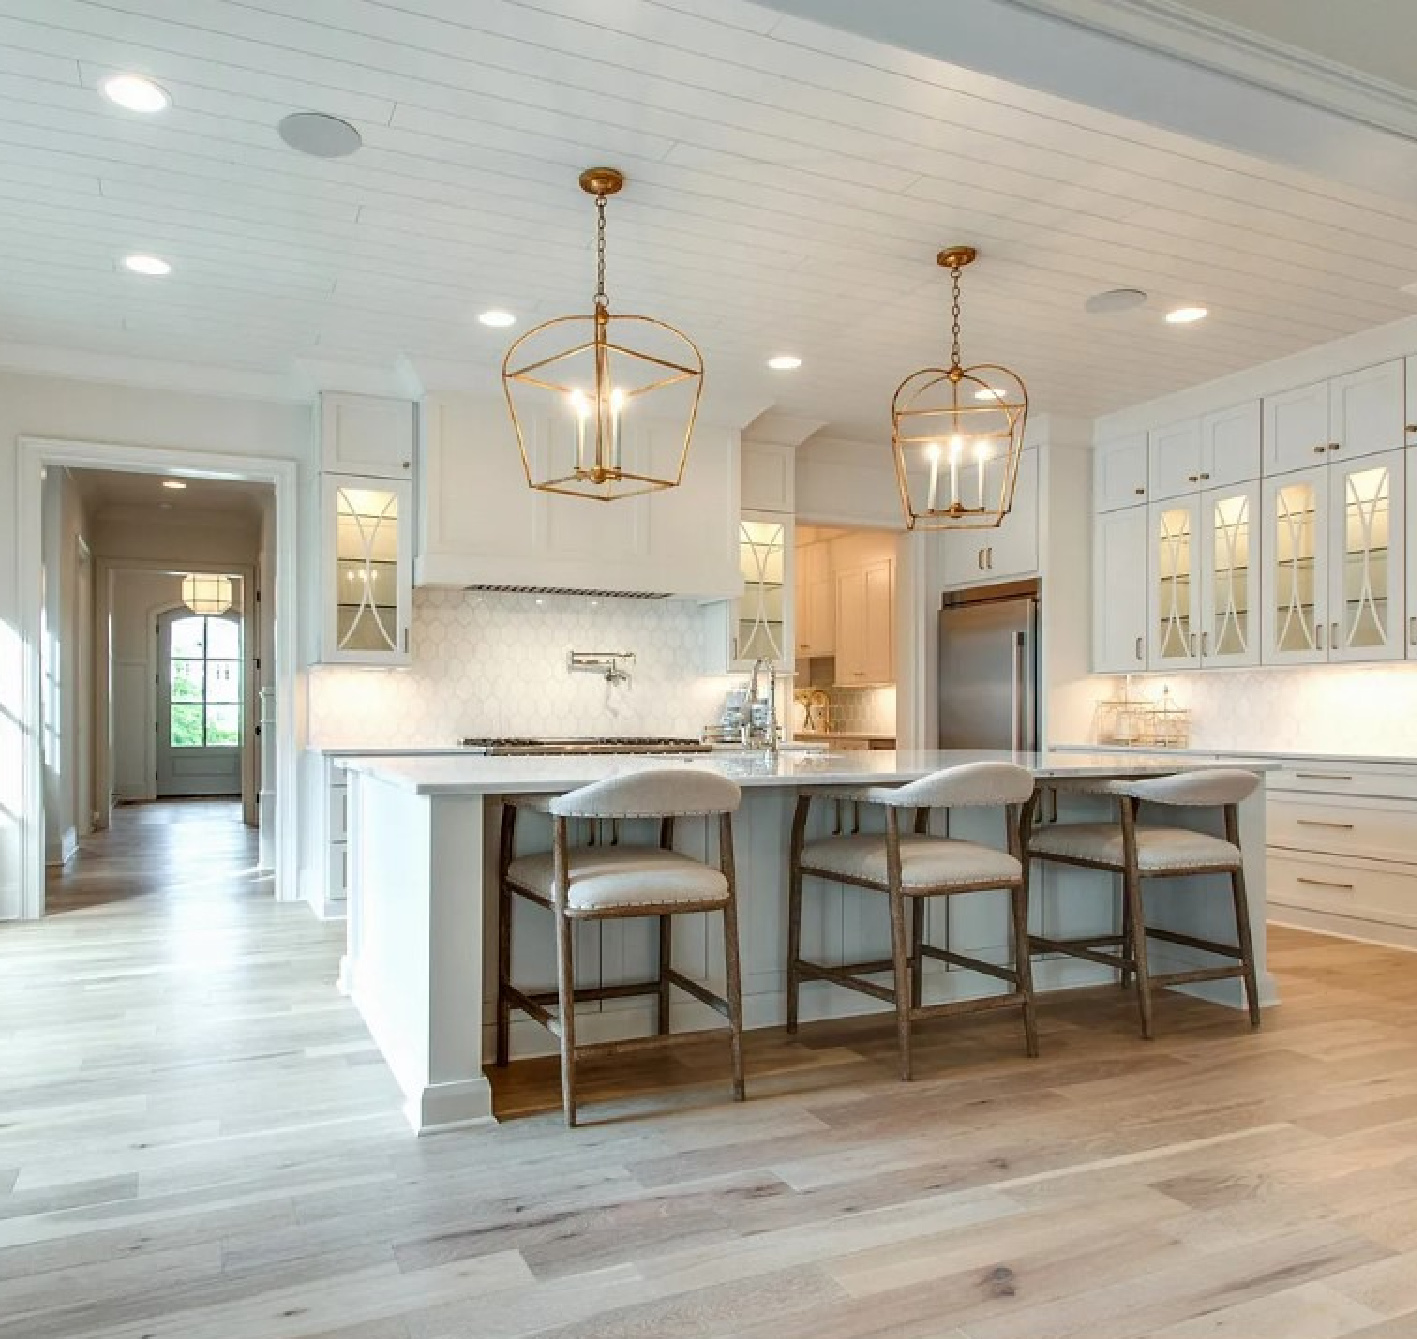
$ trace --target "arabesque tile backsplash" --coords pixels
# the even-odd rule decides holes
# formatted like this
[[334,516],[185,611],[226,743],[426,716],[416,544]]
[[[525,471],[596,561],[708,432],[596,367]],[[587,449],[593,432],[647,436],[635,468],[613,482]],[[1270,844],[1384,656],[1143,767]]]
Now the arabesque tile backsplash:
[[[309,675],[307,731],[312,744],[328,747],[445,747],[463,736],[649,734],[698,737],[705,724],[719,716],[725,690],[742,677],[705,676],[704,618],[694,602],[526,595],[422,589],[415,591],[411,637],[415,663],[397,671],[322,666]],[[600,675],[567,672],[567,656],[572,651],[633,651],[636,657],[628,685],[609,686]]]
[[1166,685],[1179,706],[1190,708],[1190,747],[1203,750],[1417,757],[1417,664],[1324,666],[1131,676],[1134,691],[1148,698],[1158,697]]

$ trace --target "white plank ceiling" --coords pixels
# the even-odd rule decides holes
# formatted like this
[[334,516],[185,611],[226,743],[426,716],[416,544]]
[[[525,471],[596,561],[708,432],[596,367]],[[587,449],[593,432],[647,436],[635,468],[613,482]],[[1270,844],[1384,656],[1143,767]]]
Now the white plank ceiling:
[[[741,401],[828,423],[837,435],[880,437],[896,381],[945,350],[948,287],[932,256],[945,243],[972,242],[983,255],[965,280],[965,358],[1008,362],[1028,380],[1036,409],[1089,417],[1417,311],[1417,210],[730,0],[0,0],[0,341],[281,372],[302,358],[387,369],[402,359],[458,365],[464,384],[492,389],[508,334],[476,324],[479,310],[504,306],[529,323],[586,306],[593,286],[592,209],[574,180],[581,167],[606,161],[627,172],[627,192],[610,204],[610,299],[617,310],[651,312],[682,326],[703,345],[711,383]],[[276,121],[293,110],[322,110],[354,122],[366,145],[354,158],[324,162],[292,152],[276,137]],[[149,74],[173,94],[171,110],[150,118],[113,108],[95,90],[100,78],[119,69]],[[1086,317],[1086,296],[1120,284],[1148,290],[1149,307],[1119,317]],[[137,250],[169,258],[175,273],[154,281],[123,272],[119,258]],[[1211,319],[1186,329],[1163,325],[1161,311],[1185,301],[1209,305]],[[804,358],[799,373],[769,373],[764,359],[782,351]]]

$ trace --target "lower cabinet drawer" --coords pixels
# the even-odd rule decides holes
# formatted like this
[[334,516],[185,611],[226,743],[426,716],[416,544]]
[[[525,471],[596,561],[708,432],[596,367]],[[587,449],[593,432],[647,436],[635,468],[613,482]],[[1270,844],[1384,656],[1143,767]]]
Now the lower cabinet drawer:
[[1293,853],[1269,848],[1267,860],[1268,902],[1274,908],[1292,907],[1344,916],[1359,920],[1417,928],[1417,867],[1402,869],[1381,869],[1343,859]]
[[1270,793],[1281,792],[1312,793],[1337,796],[1350,795],[1417,799],[1417,768],[1401,764],[1353,763],[1297,763],[1281,767],[1270,774],[1266,782]]
[[1396,801],[1386,804],[1370,801],[1347,804],[1340,800],[1271,794],[1266,807],[1268,845],[1301,851],[1356,856],[1374,859],[1417,863],[1417,805]]

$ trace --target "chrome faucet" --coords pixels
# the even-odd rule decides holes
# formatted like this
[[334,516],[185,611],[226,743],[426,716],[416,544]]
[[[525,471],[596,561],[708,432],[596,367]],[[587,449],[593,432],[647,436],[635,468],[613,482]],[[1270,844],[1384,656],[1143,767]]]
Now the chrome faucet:
[[[746,748],[759,747],[774,755],[778,750],[781,728],[776,715],[776,689],[777,673],[772,659],[760,657],[754,661],[749,686],[747,719],[742,726],[741,743]],[[767,677],[767,689],[766,702],[761,698],[760,673],[764,669]]]

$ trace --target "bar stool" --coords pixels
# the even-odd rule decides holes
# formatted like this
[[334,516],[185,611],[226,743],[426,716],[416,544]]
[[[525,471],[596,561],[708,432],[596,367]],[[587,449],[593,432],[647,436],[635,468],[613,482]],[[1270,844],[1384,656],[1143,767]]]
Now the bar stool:
[[[552,852],[512,858],[516,804],[508,804],[503,811],[499,888],[500,918],[496,1063],[508,1064],[511,1009],[519,1009],[547,1028],[560,1040],[563,1105],[567,1126],[577,1125],[576,1061],[597,1054],[625,1053],[697,1038],[698,1034],[669,1035],[670,986],[676,986],[727,1018],[734,1100],[743,1101],[741,985],[731,815],[738,809],[742,793],[735,783],[717,774],[679,767],[649,769],[603,780],[561,796],[536,799],[532,804],[553,816]],[[659,919],[659,954],[655,980],[614,986],[575,988],[575,926],[580,921],[653,916]],[[513,897],[522,897],[553,912],[557,929],[557,989],[526,993],[511,982]],[[724,915],[726,997],[720,997],[671,967],[671,916],[721,910]],[[575,1002],[656,995],[656,1035],[588,1045],[576,1043]],[[598,820],[659,819],[658,846],[570,846],[567,823],[576,818]],[[717,868],[673,851],[675,818],[692,816],[719,818]]]
[[[1240,769],[1214,768],[1151,779],[1077,783],[1059,789],[1116,796],[1119,818],[1118,823],[1064,823],[1033,827],[1036,799],[1024,814],[1025,848],[1029,857],[1120,874],[1122,910],[1121,934],[1062,940],[1034,935],[1029,942],[1033,952],[1056,952],[1117,968],[1123,988],[1135,981],[1143,1037],[1153,1037],[1152,987],[1238,977],[1243,980],[1251,1026],[1259,1028],[1261,1021],[1251,929],[1238,830],[1238,804],[1255,791],[1260,777]],[[1142,892],[1143,881],[1201,874],[1229,874],[1239,942],[1231,945],[1146,925]],[[1137,823],[1138,810],[1143,801],[1162,807],[1221,808],[1225,835],[1223,839],[1190,829]],[[1147,942],[1150,938],[1236,959],[1235,964],[1157,974],[1149,971]]]
[[[1004,1008],[1021,1008],[1028,1056],[1038,1055],[1038,1044],[1027,941],[1027,870],[1021,858],[1020,831],[1021,807],[1034,793],[1033,777],[1026,769],[1007,763],[973,763],[946,769],[903,786],[820,792],[823,798],[860,800],[885,807],[885,834],[836,836],[803,842],[812,793],[800,794],[791,830],[787,983],[787,1032],[797,1032],[800,988],[804,980],[826,981],[888,1002],[895,1007],[901,1079],[911,1079],[911,1024],[925,1019]],[[801,957],[803,890],[806,875],[884,893],[889,899],[892,951],[890,959],[833,965],[810,962]],[[998,889],[1010,895],[1012,967],[1002,967],[925,943],[924,915],[927,898]],[[926,828],[930,809],[1004,806],[1009,851],[929,834]],[[929,957],[1005,981],[1012,990],[995,996],[930,1005],[923,1004],[922,959]],[[914,833],[900,833],[900,811],[915,810]],[[888,972],[893,976],[889,987],[864,978]],[[906,929],[906,900],[911,907],[911,934]]]

